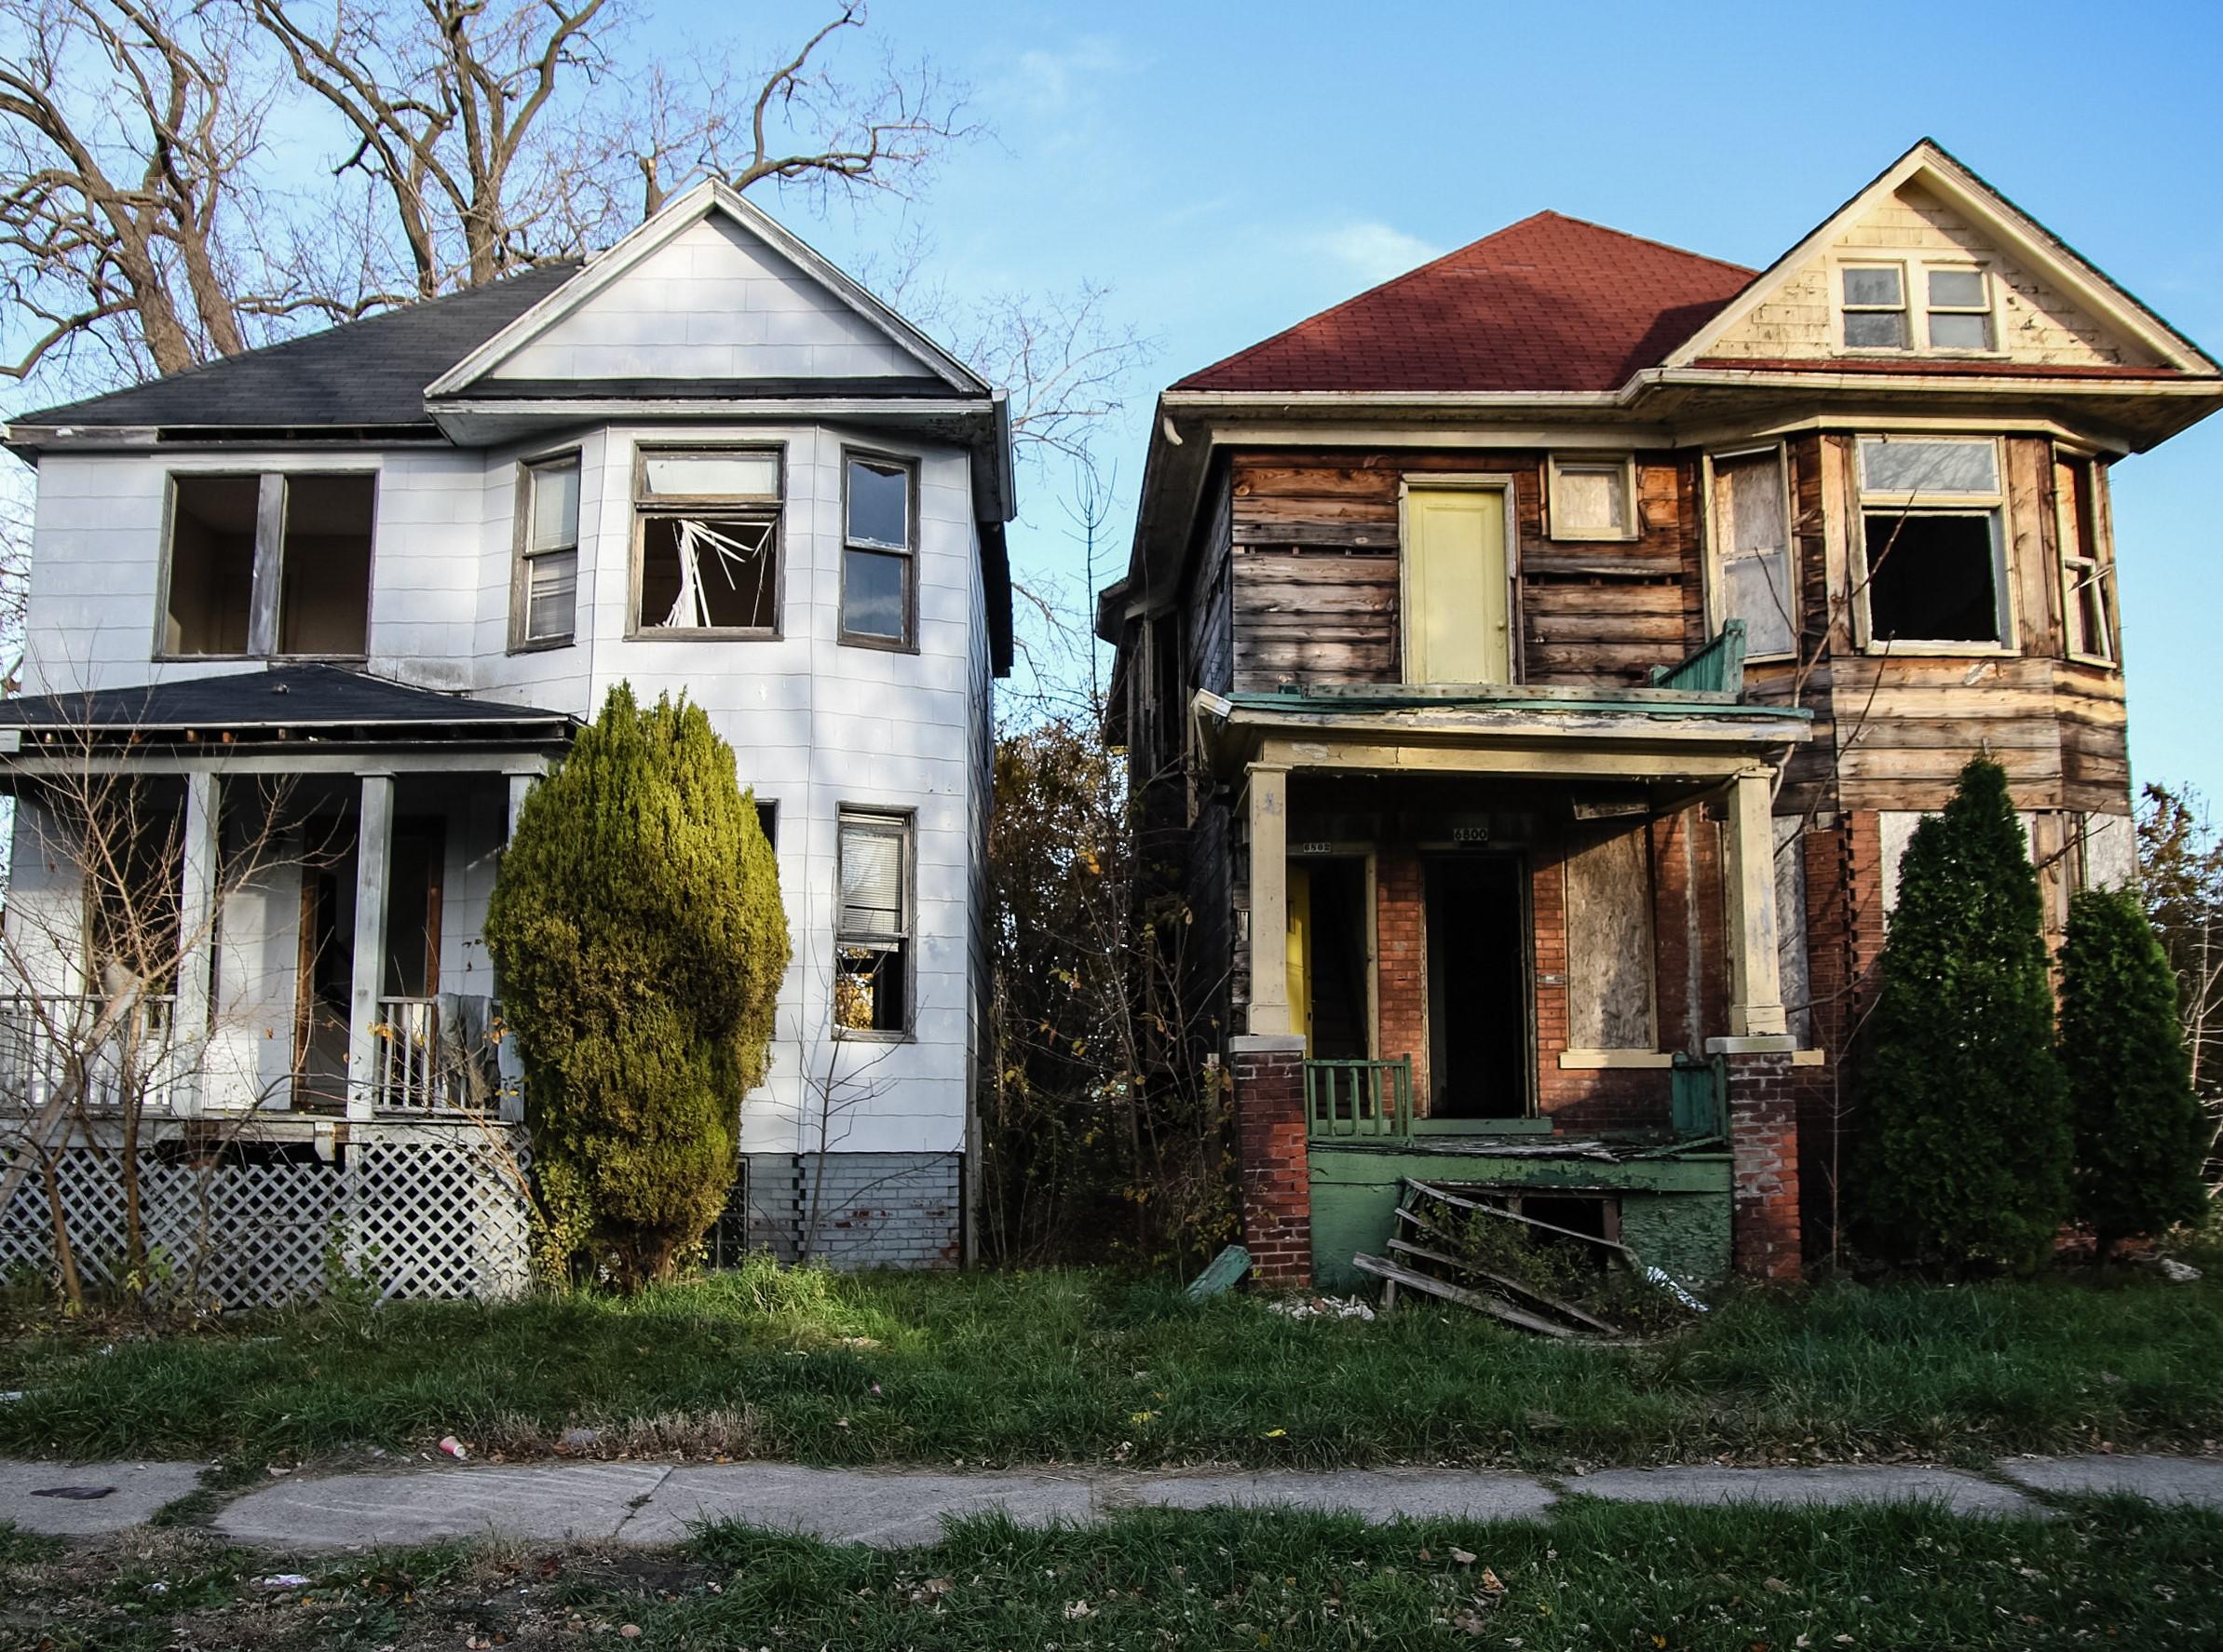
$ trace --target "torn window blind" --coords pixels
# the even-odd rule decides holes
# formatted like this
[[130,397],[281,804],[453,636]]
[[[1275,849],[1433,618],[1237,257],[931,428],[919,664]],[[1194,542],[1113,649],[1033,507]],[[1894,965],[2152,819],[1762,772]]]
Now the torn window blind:
[[1745,619],[1750,656],[1790,655],[1796,646],[1795,603],[1781,451],[1772,450],[1715,459],[1714,467],[1714,492],[1724,616]]
[[834,1020],[838,1027],[853,1031],[901,1032],[908,1026],[908,955],[906,868],[909,829],[907,818],[844,815],[839,822],[838,866],[839,908],[835,940]]
[[1620,538],[1632,536],[1635,515],[1632,498],[1630,467],[1623,459],[1563,459],[1554,454],[1551,461],[1551,536],[1559,539]]
[[775,626],[776,568],[774,554],[775,527],[769,521],[654,515],[644,522],[639,623],[640,629],[770,630]]
[[1568,994],[1568,1047],[1585,1049],[1655,1049],[1656,1046],[1652,967],[1654,951],[1647,829],[1578,829],[1566,863]]

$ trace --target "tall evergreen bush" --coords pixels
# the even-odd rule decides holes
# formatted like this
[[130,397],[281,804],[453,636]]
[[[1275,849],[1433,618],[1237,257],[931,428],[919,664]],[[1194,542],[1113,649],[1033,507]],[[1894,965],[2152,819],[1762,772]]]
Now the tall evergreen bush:
[[542,1261],[562,1269],[587,1260],[627,1289],[666,1276],[717,1216],[734,1177],[740,1100],[766,1072],[776,995],[791,953],[775,864],[750,795],[738,785],[734,754],[697,705],[665,698],[644,711],[621,684],[558,769],[530,794],[502,861],[485,928],[508,1026],[523,1056],[535,1174],[549,1220]]
[[2118,1240],[2199,1220],[2207,1207],[2202,1171],[2212,1132],[2194,1093],[2179,1013],[2178,982],[2138,900],[2128,891],[2082,891],[2072,900],[2063,954],[2059,1052],[2070,1093],[2076,1148],[2074,1201],[2077,1217],[2093,1227],[2103,1259]]
[[2066,1083],[2054,1049],[2052,994],[2038,886],[2002,768],[1982,757],[1965,766],[1955,795],[1942,814],[1923,819],[1907,847],[1883,957],[1881,990],[1856,1052],[1861,1149],[1855,1197],[1867,1246],[1887,1258],[1906,1264],[2029,1269],[2043,1262],[2067,1209],[2071,1142]]

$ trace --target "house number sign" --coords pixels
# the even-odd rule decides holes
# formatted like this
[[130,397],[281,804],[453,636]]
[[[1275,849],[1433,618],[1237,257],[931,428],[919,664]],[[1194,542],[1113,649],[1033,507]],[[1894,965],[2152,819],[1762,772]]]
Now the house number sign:
[[1485,844],[1490,841],[1490,831],[1487,824],[1472,824],[1469,825],[1455,825],[1452,830],[1452,841],[1456,844]]

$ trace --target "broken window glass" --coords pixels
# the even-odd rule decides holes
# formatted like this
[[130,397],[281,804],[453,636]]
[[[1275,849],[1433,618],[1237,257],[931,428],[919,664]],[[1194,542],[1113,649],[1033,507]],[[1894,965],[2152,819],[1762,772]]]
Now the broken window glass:
[[164,652],[169,655],[241,655],[248,652],[260,484],[259,476],[179,476],[173,479]]
[[2064,614],[2067,651],[2073,657],[2104,661],[2112,659],[2112,629],[2109,609],[2111,570],[2102,563],[2094,511],[2095,468],[2089,460],[2057,460],[2054,468],[2059,543],[2064,584]]
[[775,527],[771,521],[735,517],[650,516],[644,521],[638,627],[642,630],[743,630],[770,631],[776,624]]
[[834,1021],[837,1028],[851,1031],[902,1032],[908,1027],[908,873],[910,821],[907,816],[844,812],[839,821],[839,906],[835,941]]
[[1872,636],[1879,642],[1965,643],[1995,647],[2000,639],[1993,513],[1938,514],[1867,512],[1864,528],[1870,579],[1868,596]]

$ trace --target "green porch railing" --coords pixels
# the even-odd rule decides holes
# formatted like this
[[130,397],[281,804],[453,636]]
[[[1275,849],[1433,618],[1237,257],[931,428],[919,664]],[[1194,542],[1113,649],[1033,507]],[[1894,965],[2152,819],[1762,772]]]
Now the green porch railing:
[[1309,1135],[1318,1138],[1403,1137],[1409,1134],[1412,1117],[1412,1067],[1409,1056],[1391,1060],[1308,1060],[1302,1064]]
[[1746,624],[1742,618],[1727,618],[1720,634],[1697,652],[1673,667],[1653,667],[1649,674],[1649,686],[1662,689],[1742,695],[1746,644]]

